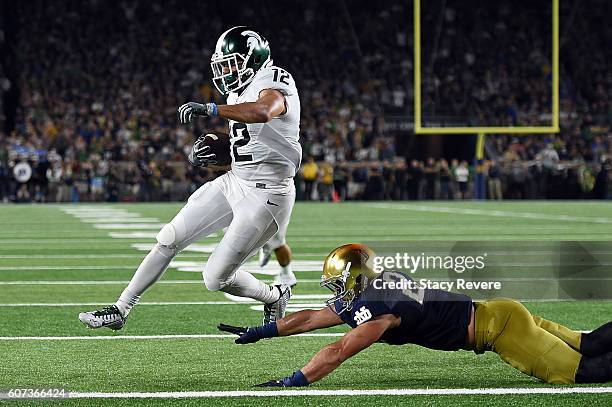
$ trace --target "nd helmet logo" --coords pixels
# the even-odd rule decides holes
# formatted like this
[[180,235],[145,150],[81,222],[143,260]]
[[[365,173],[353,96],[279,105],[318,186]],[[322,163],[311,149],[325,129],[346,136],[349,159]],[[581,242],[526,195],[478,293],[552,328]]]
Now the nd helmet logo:
[[359,310],[355,312],[354,317],[354,319],[357,325],[359,325],[371,319],[372,315],[369,309],[368,309],[364,306],[362,306]]

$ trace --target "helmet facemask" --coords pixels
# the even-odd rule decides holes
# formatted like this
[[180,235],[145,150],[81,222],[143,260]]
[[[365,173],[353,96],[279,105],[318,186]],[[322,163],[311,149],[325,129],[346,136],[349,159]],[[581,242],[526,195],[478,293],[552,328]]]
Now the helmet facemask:
[[214,54],[211,60],[211,66],[213,74],[213,82],[218,91],[223,94],[227,94],[235,91],[245,86],[250,83],[254,76],[254,72],[252,68],[246,66],[250,55],[244,56],[238,53],[234,53],[227,55],[220,55]]
[[[367,285],[367,278],[362,275],[358,276],[354,287],[350,289],[346,289],[346,280],[348,276],[348,272],[340,277],[324,279],[320,282],[320,286],[327,288],[332,291],[335,295],[326,301],[326,305],[332,307],[339,314],[343,312],[351,310],[355,299],[363,290]],[[337,311],[335,304],[339,299],[341,302],[341,309]]]
[[[355,297],[355,293],[353,289],[346,290],[345,286],[347,282],[341,278],[329,278],[320,282],[320,287],[325,287],[332,291],[335,295],[331,298],[325,301],[326,305],[329,307],[331,307],[339,314],[348,310],[349,312],[352,308],[352,303]],[[339,300],[341,301],[341,309],[339,310],[335,307],[335,303]]]

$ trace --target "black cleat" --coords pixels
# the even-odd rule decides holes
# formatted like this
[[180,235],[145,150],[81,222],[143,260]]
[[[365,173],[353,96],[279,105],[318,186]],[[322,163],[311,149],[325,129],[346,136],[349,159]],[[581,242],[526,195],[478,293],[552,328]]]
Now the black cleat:
[[287,285],[275,285],[273,289],[278,289],[280,293],[280,296],[278,300],[270,304],[264,304],[264,314],[263,323],[264,325],[273,322],[277,321],[285,316],[286,308],[289,300],[291,296],[291,288]]
[[127,318],[123,317],[118,308],[114,305],[106,307],[101,310],[81,313],[79,315],[79,320],[90,328],[95,329],[105,327],[115,330],[119,330],[123,328]]

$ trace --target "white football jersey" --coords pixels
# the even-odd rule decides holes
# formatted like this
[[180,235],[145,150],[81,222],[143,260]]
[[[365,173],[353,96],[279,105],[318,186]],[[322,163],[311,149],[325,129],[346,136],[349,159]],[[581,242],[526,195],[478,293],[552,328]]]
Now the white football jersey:
[[245,124],[229,120],[229,131],[231,144],[232,166],[232,171],[240,180],[253,187],[272,190],[278,193],[288,193],[293,188],[293,178],[298,171],[301,160],[302,150],[299,141],[300,111],[300,103],[298,93],[293,78],[286,70],[272,65],[259,70],[251,82],[242,93],[230,93],[227,100],[228,105],[257,101],[262,90],[273,89],[280,91],[285,97],[286,111],[283,115],[275,117],[268,123],[257,123]]

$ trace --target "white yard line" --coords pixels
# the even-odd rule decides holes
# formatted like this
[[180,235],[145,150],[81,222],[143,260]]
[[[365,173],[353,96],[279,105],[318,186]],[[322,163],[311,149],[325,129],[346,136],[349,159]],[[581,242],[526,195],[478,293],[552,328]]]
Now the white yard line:
[[471,215],[511,218],[516,218],[542,220],[565,221],[572,222],[591,223],[612,224],[612,218],[594,217],[580,217],[565,215],[554,215],[541,213],[525,212],[517,212],[497,210],[447,207],[439,206],[415,205],[389,204],[381,203],[375,203],[367,205],[374,208],[387,209],[403,210],[421,212],[448,213],[452,214]]
[[324,390],[308,389],[258,391],[254,390],[240,391],[187,391],[165,392],[114,392],[110,393],[98,392],[71,392],[68,397],[73,398],[133,398],[137,399],[146,398],[217,398],[240,397],[280,397],[313,396],[317,397],[326,396],[401,396],[454,395],[533,395],[538,394],[545,395],[568,394],[607,394],[612,393],[612,387],[540,387],[538,388],[427,388],[403,389],[371,389],[367,390],[351,389]]
[[[12,336],[0,337],[0,341],[23,341],[27,340],[44,341],[68,341],[91,340],[150,340],[191,339],[207,339],[230,338],[236,338],[236,335],[226,334],[172,334],[168,335],[131,335],[85,336]],[[292,336],[309,337],[339,337],[344,335],[344,333],[305,333]]]
[[[0,255],[0,259],[101,259],[124,258],[128,258],[143,259],[146,254],[142,253],[135,254],[80,254],[76,255],[64,254],[51,254],[37,255],[33,254],[23,255]],[[202,255],[194,253],[191,254],[182,252],[174,258],[179,260],[186,257],[191,258],[193,257],[202,258]]]
[[[258,261],[253,260],[243,263],[239,268],[239,270],[248,272],[254,274],[260,274],[274,276],[278,274],[279,268],[278,264],[275,262],[270,262],[263,268],[259,266]],[[171,260],[169,267],[177,269],[180,271],[201,273],[204,268],[204,261]],[[318,260],[294,260],[291,262],[293,269],[296,273],[311,271],[321,272],[323,266],[323,262]],[[186,250],[193,250],[188,247]],[[209,250],[214,250],[214,247]]]
[[[142,302],[137,305],[141,306],[164,306],[187,305],[249,305],[262,307],[260,302],[253,300],[239,302],[233,301],[178,301]],[[64,307],[87,306],[101,306],[109,304],[102,302],[86,302],[84,303],[0,303],[0,308],[5,307]],[[584,301],[578,300],[558,298],[521,298],[520,301],[524,303],[571,302]],[[288,307],[311,307],[321,308],[325,305],[319,302],[308,301],[298,303],[289,302]],[[489,300],[486,298],[474,298],[473,300],[479,302]],[[592,300],[602,302],[610,302],[611,300],[605,299],[603,300]]]
[[132,232],[113,232],[109,233],[109,236],[114,239],[155,239],[158,232],[143,232],[136,231]]
[[[214,251],[217,246],[216,242],[212,244],[199,244],[195,243],[188,246],[182,251],[184,252],[210,253]],[[153,243],[135,243],[130,245],[133,248],[137,249],[141,251],[150,251],[156,245]],[[181,262],[178,260],[173,260],[173,262]]]
[[162,223],[105,223],[101,224],[93,224],[93,227],[97,229],[108,230],[108,229],[117,230],[140,230],[144,229],[148,230],[150,229],[159,230],[166,224]]
[[[97,285],[126,285],[130,282],[127,280],[76,280],[37,280],[33,281],[0,281],[0,285],[90,285],[92,286]],[[164,280],[156,282],[156,284],[193,284],[204,285],[203,280],[199,279],[197,280]]]
[[[297,304],[289,304],[286,309],[286,312],[295,313],[304,310],[320,310],[326,306],[323,304],[299,303]],[[253,305],[249,307],[252,311],[263,312],[264,308],[263,304],[259,305]]]
[[94,218],[80,219],[81,222],[88,223],[150,223],[148,222],[155,223],[160,223],[161,221],[157,218],[149,218],[139,217],[133,216],[135,217],[125,217],[117,218],[113,217],[105,218]]
[[[292,300],[300,299],[301,300],[326,300],[330,298],[332,294],[293,294],[291,297]],[[253,302],[253,300],[245,297],[241,297],[225,293],[224,292],[224,296],[229,300],[234,301],[239,303],[248,302]]]
[[[130,282],[127,280],[33,280],[31,281],[23,280],[17,281],[0,281],[0,285],[89,285],[93,286],[98,285],[126,285]],[[196,279],[194,280],[162,280],[155,283],[157,284],[170,284],[168,285],[177,284],[177,285],[184,284],[195,284],[202,285],[204,284],[202,279]],[[320,279],[299,279],[297,283],[319,283]]]
[[[229,305],[252,304],[257,304],[260,302],[253,300],[240,303],[232,301],[180,301],[172,302],[174,301],[164,302],[142,302],[137,305],[141,306],[157,306],[180,305]],[[61,307],[84,306],[100,306],[105,304],[101,302],[88,302],[84,303],[0,303],[0,307]]]
[[32,254],[26,255],[0,255],[0,259],[96,259],[119,258],[143,258],[144,254],[81,254],[77,255],[55,254],[36,255]]
[[95,266],[88,266],[83,265],[79,266],[4,266],[0,267],[0,271],[47,271],[70,270],[132,270],[136,269],[137,265],[129,266],[114,266],[116,265],[102,266],[99,265]]
[[[96,259],[119,258],[144,258],[145,253],[138,253],[136,254],[46,254],[42,255],[32,254],[23,255],[17,254],[12,254],[0,255],[0,259]],[[501,252],[497,251],[487,251],[488,256],[537,256],[550,255],[552,248],[551,250],[531,251],[505,251]],[[194,250],[194,254],[183,251],[174,258],[178,260],[185,257],[193,257],[204,258],[201,254],[197,254],[198,252],[202,253],[203,251]],[[323,258],[328,254],[323,252],[317,253],[305,253],[302,252],[293,254],[297,257],[316,257]],[[593,255],[612,255],[612,251],[598,251],[594,250],[588,252]],[[148,243],[141,243],[139,244],[133,244],[135,248],[143,247],[149,250],[154,246]],[[448,251],[433,251],[427,253],[430,255],[444,255],[448,253]],[[414,245],[414,242],[404,242],[408,245]],[[198,248],[199,244],[194,244],[195,247]],[[298,258],[293,261],[299,261]]]
[[72,213],[68,214],[79,220],[101,218],[99,219],[118,218],[128,218],[130,219],[143,217],[142,215],[134,213],[124,212],[89,212],[87,213]]
[[[249,300],[251,299],[239,302],[231,301],[174,301],[142,302],[137,305],[142,306],[163,306],[186,305],[240,305],[244,304],[248,305],[257,304],[262,304],[255,300]],[[105,303],[97,302],[87,302],[83,303],[0,303],[0,307],[62,307],[85,306],[101,306]],[[296,304],[290,302],[288,306],[313,306],[322,307],[323,304],[316,302],[303,302]]]
[[107,239],[107,237],[102,237],[94,238],[91,236],[87,236],[90,238],[76,237],[66,237],[62,239],[55,238],[41,239],[19,238],[0,238],[0,243],[6,246],[7,244],[12,245],[21,245],[25,244],[40,245],[45,245],[47,248],[57,246],[66,246],[72,248],[76,245],[87,245],[88,250],[92,244],[98,245],[102,244],[106,245],[116,243],[124,243]]
[[[129,232],[109,232],[110,238],[142,238],[153,239],[164,224],[158,218],[152,217],[144,217],[140,214],[121,209],[105,208],[62,208],[61,210],[75,217],[80,221],[92,225],[95,229],[108,230],[126,230]],[[147,230],[152,230],[156,232],[147,232]]]

